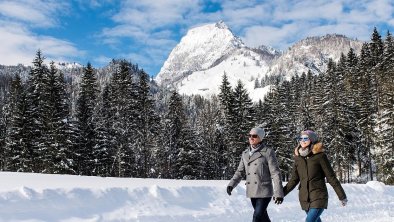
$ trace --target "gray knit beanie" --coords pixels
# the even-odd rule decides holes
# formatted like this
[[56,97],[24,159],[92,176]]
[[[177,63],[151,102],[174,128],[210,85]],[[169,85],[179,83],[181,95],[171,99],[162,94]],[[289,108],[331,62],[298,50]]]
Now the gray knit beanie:
[[319,141],[318,135],[313,131],[311,130],[304,130],[306,131],[302,131],[301,134],[302,135],[307,135],[309,138],[312,144],[313,144]]
[[257,134],[262,141],[263,137],[264,139],[265,133],[264,129],[259,127],[254,127],[256,128],[252,128],[250,131],[250,134]]

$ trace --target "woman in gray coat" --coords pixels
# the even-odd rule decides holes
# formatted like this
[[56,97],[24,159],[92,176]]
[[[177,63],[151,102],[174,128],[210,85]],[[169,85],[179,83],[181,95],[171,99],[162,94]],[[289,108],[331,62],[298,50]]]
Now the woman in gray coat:
[[267,212],[267,208],[272,196],[274,196],[274,200],[276,204],[281,204],[283,200],[283,190],[280,170],[278,166],[277,159],[274,150],[264,145],[263,140],[265,133],[263,129],[259,127],[251,129],[249,136],[249,142],[250,146],[243,153],[238,167],[227,188],[227,192],[230,196],[233,189],[242,179],[242,173],[245,172],[246,176],[246,196],[250,198],[254,209],[253,222],[270,222],[270,220]]

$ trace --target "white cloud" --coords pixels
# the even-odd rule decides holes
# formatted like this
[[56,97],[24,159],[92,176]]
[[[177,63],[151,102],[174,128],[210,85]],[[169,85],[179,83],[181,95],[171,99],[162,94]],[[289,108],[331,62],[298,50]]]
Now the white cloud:
[[[73,6],[83,11],[105,9],[100,11],[101,15],[111,18],[115,25],[99,26],[95,37],[119,54],[111,57],[125,56],[136,60],[139,64],[149,66],[153,63],[157,66],[163,61],[187,30],[198,25],[216,22],[222,19],[248,46],[270,45],[279,49],[285,49],[292,44],[308,36],[324,35],[328,33],[336,33],[363,40],[368,40],[374,26],[394,27],[393,10],[393,1],[389,0],[278,0],[274,1],[200,0],[168,0],[164,1],[150,0],[132,0],[124,1],[102,0],[79,0],[69,1],[47,0],[0,0],[0,64],[15,64],[21,62],[30,64],[38,47],[42,50],[45,56],[52,58],[75,58],[87,54],[69,41],[48,36],[36,34],[36,30],[62,27],[62,17],[71,15]],[[215,11],[204,12],[205,8],[213,9],[218,5],[219,9]],[[100,56],[96,61],[107,61],[108,57]],[[386,30],[380,30],[384,35]]]
[[41,49],[48,60],[63,61],[68,61],[72,57],[82,56],[84,52],[77,49],[72,43],[54,38],[49,36],[39,36],[31,32],[22,25],[17,23],[7,22],[7,23],[0,21],[0,60],[2,65],[15,65],[20,63],[30,65],[34,58],[35,54],[38,49]]
[[305,0],[301,1],[282,2],[276,5],[270,3],[266,3],[264,8],[271,8],[272,17],[266,20],[262,20],[259,24],[250,26],[245,22],[244,27],[241,31],[244,40],[247,45],[254,46],[263,44],[268,45],[282,49],[286,49],[289,45],[306,37],[324,35],[330,33],[344,34],[349,37],[356,38],[363,40],[368,40],[374,26],[378,26],[383,23],[387,24],[392,26],[393,3],[387,0],[367,1],[356,1],[358,2],[348,1]]
[[98,56],[93,58],[93,62],[100,64],[107,64],[113,59],[102,55]]
[[[305,37],[323,35],[330,33],[336,33],[363,40],[368,40],[372,29],[375,24],[383,23],[393,26],[393,3],[389,0],[364,0],[355,2],[351,0],[286,0],[268,1],[200,0],[169,0],[163,1],[149,0],[131,1],[122,2],[118,12],[113,13],[112,18],[116,25],[110,27],[103,28],[100,37],[104,43],[116,49],[127,40],[139,48],[134,50],[132,45],[122,51],[130,50],[122,56],[133,57],[139,64],[151,66],[153,60],[156,66],[159,62],[163,61],[187,30],[199,25],[216,22],[222,20],[233,30],[234,34],[239,35],[248,46],[269,45],[284,50],[291,45]],[[204,8],[213,9],[212,5],[219,5],[218,10],[204,12]]]
[[0,15],[2,15],[4,19],[13,21],[22,22],[31,26],[38,27],[53,27],[59,24],[54,15],[64,14],[68,12],[69,5],[65,2],[60,2],[55,0],[41,1],[29,1],[17,0],[15,1],[4,1],[0,2]]
[[187,20],[186,15],[194,11],[199,9],[198,0],[168,0],[164,1],[148,0],[141,0],[139,1],[128,1],[124,2],[119,13],[113,16],[114,21],[118,22],[122,24],[132,24],[140,27],[146,30],[151,30],[158,27],[162,27],[168,25],[172,25],[181,23],[185,20]]
[[41,49],[48,61],[52,60],[57,61],[71,61],[78,57],[82,56],[86,53],[80,50],[72,43],[66,40],[58,39],[50,36],[37,34],[32,30],[35,28],[50,28],[59,26],[58,17],[68,12],[67,3],[61,2],[54,0],[48,0],[46,1],[4,1],[0,2],[0,63],[6,65],[13,65],[21,63],[27,65],[31,65],[37,50]]
[[262,45],[262,44],[271,46],[275,48],[283,49],[291,44],[298,36],[299,29],[298,25],[294,24],[288,24],[290,25],[285,25],[281,27],[265,26],[257,26],[249,27],[245,29],[245,36],[242,38],[246,45],[248,45],[252,47],[256,47]]

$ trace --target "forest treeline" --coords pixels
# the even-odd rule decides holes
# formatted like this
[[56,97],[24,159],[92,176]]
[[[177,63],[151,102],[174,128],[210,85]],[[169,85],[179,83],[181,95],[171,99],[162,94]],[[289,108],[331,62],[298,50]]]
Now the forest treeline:
[[393,100],[394,86],[394,39],[389,31],[383,40],[375,28],[370,42],[364,44],[359,54],[351,50],[347,54],[343,54],[338,62],[329,61],[327,72],[317,75],[308,72],[285,81],[285,76],[278,76],[271,82],[278,82],[265,97],[263,101],[252,102],[242,82],[232,87],[224,73],[219,95],[206,98],[199,96],[184,96],[164,87],[152,89],[154,83],[146,73],[136,65],[123,60],[113,60],[111,68],[104,71],[108,81],[98,81],[98,71],[88,63],[83,69],[79,82],[75,83],[64,75],[53,63],[46,65],[41,51],[37,52],[28,76],[22,79],[19,73],[9,73],[0,79],[1,92],[0,133],[0,169],[4,171],[122,177],[189,179],[230,179],[239,163],[241,153],[247,146],[246,135],[253,126],[262,126],[267,132],[265,142],[276,151],[285,182],[288,179],[297,136],[302,129],[311,129],[317,132],[341,182],[364,182],[375,179],[388,184],[394,184],[394,157],[393,152],[394,130]]

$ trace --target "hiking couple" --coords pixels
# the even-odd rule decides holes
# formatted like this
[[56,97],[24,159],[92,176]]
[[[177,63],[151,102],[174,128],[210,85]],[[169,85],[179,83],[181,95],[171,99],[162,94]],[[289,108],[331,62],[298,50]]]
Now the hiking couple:
[[252,128],[248,136],[250,146],[242,154],[239,165],[235,173],[227,187],[227,192],[230,196],[232,191],[242,179],[242,174],[246,173],[246,196],[251,199],[252,205],[254,209],[253,218],[253,222],[270,222],[267,210],[268,205],[272,198],[277,205],[283,203],[283,198],[299,184],[299,200],[301,207],[306,213],[306,222],[321,222],[320,216],[328,204],[328,194],[325,179],[334,189],[342,205],[345,206],[347,202],[346,195],[331,166],[316,133],[310,130],[306,130],[301,132],[298,138],[299,143],[294,152],[294,165],[292,170],[291,177],[285,187],[282,187],[281,174],[274,150],[264,144],[265,130],[259,127]]

